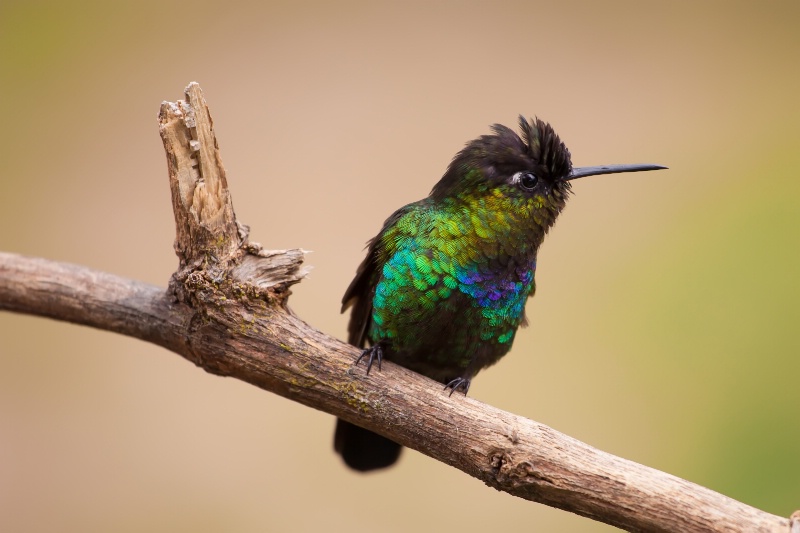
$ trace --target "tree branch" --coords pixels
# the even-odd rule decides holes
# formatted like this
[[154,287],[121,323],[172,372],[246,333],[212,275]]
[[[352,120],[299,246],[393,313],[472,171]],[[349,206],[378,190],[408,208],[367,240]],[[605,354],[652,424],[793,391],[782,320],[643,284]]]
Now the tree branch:
[[363,367],[352,367],[359,350],[317,331],[292,314],[286,306],[290,286],[304,277],[302,250],[267,251],[247,240],[247,229],[236,221],[211,120],[199,86],[190,84],[184,101],[162,104],[159,120],[167,157],[176,226],[175,250],[181,261],[166,290],[73,265],[0,253],[0,309],[69,321],[125,334],[163,346],[214,374],[230,376],[368,428],[476,477],[498,490],[569,511],[631,531],[696,532],[763,532],[800,533],[800,514],[788,519],[769,514],[687,481],[595,449],[549,427],[459,395],[449,397],[436,382],[385,361],[382,371],[365,375]]

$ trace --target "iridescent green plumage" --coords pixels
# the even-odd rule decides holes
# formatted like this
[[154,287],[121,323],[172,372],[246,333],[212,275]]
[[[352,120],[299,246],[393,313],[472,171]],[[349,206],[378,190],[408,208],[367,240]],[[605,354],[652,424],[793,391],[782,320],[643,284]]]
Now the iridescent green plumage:
[[435,200],[427,199],[406,207],[380,237],[376,247],[376,257],[383,266],[374,272],[372,281],[375,285],[370,323],[365,333],[371,344],[383,342],[391,345],[391,360],[438,380],[469,377],[507,352],[516,330],[523,318],[524,302],[533,288],[536,244],[516,237],[521,226],[535,224],[531,218],[532,209],[524,205],[531,200],[513,201],[501,192]]
[[[343,310],[353,306],[349,329],[349,343],[362,347],[370,344],[368,367],[382,357],[466,392],[475,373],[497,361],[510,350],[518,327],[525,323],[524,304],[533,293],[537,252],[546,234],[565,204],[572,177],[601,173],[652,169],[643,167],[624,167],[583,169],[583,174],[574,175],[569,152],[548,123],[520,118],[521,137],[505,126],[493,125],[494,134],[483,136],[469,143],[455,158],[429,197],[399,209],[385,223],[379,234],[370,242],[368,253],[343,299]],[[398,444],[340,420],[337,427],[336,448],[352,468],[368,470],[393,464],[400,450]]]

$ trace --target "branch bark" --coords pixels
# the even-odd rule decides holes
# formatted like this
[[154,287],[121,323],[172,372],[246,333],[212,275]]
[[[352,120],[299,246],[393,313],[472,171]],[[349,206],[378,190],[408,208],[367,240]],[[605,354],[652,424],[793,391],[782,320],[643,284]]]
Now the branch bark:
[[184,101],[162,103],[159,121],[167,158],[176,226],[175,250],[181,262],[167,290],[77,266],[0,252],[0,309],[69,321],[125,334],[163,346],[214,374],[233,377],[368,428],[476,477],[498,490],[569,511],[631,531],[800,533],[800,513],[788,519],[769,514],[687,481],[593,448],[549,427],[457,394],[450,398],[436,382],[385,361],[382,371],[365,375],[363,367],[352,367],[359,350],[319,332],[291,313],[286,306],[290,286],[303,278],[303,250],[266,251],[247,239],[248,230],[236,220],[208,108],[198,84],[189,85]]

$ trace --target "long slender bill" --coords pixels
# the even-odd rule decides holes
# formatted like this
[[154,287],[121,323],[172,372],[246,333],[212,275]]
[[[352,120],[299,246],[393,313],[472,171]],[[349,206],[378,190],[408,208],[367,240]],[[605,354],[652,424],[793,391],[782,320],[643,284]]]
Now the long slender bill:
[[667,169],[665,166],[650,164],[621,164],[617,165],[594,166],[574,168],[570,174],[564,179],[571,180],[588,176],[606,174],[645,171]]

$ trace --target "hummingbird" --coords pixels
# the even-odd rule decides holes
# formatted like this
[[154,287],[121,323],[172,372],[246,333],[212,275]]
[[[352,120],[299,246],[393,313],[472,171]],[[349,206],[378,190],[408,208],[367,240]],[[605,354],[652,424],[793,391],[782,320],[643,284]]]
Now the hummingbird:
[[[519,116],[519,134],[500,123],[491,126],[492,133],[469,142],[454,158],[428,197],[398,209],[385,222],[379,233],[367,243],[367,254],[342,298],[342,312],[352,308],[348,329],[348,343],[364,349],[356,364],[366,359],[366,372],[386,359],[445,384],[444,390],[468,392],[473,377],[509,352],[519,327],[527,325],[525,303],[535,292],[535,274],[538,249],[566,203],[574,179],[595,175],[663,169],[667,167],[649,164],[596,166],[573,168],[570,153],[548,122]],[[402,446],[390,440],[339,418],[333,445],[348,466],[360,472],[388,467],[397,461]]]

